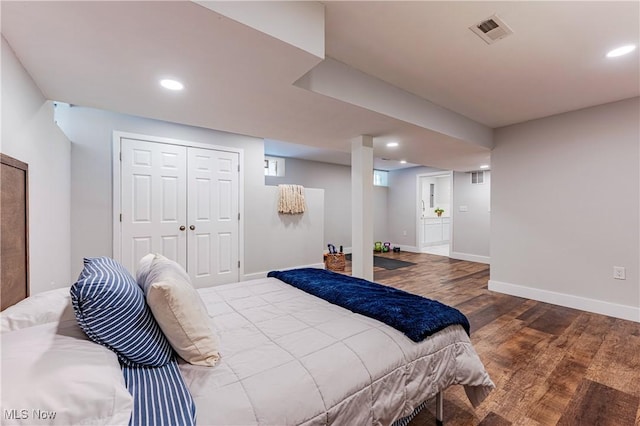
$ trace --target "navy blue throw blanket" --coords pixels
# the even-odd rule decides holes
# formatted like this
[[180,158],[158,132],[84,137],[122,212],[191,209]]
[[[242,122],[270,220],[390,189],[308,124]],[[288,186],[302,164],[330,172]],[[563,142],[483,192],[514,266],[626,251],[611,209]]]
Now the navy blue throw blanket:
[[272,271],[268,273],[268,277],[274,277],[299,289],[337,305],[355,312],[378,320],[402,332],[414,341],[418,342],[448,326],[457,324],[462,325],[469,336],[470,326],[467,318],[458,310],[434,300],[429,299],[397,289],[357,278],[317,268],[302,268],[285,271]]

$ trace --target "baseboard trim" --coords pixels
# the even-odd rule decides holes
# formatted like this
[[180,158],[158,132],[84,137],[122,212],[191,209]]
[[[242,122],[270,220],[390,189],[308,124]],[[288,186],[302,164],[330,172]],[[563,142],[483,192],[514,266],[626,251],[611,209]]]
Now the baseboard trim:
[[576,309],[622,319],[640,323],[640,307],[636,307],[601,301],[583,297],[534,288],[492,280],[488,280],[488,290],[511,295]]
[[450,252],[449,257],[454,259],[475,262],[479,263],[490,264],[490,257],[458,252]]
[[[305,265],[275,268],[272,270],[286,270],[300,268],[317,268],[324,269],[325,266],[324,263],[318,263],[314,264]],[[244,274],[240,281],[246,281],[254,279],[266,278],[269,271],[264,271],[262,272]]]

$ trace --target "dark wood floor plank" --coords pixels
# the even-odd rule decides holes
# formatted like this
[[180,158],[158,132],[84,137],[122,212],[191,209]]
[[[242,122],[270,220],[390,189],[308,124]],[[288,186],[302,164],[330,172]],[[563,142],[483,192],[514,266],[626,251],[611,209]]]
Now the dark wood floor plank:
[[569,325],[570,326],[580,313],[579,311],[557,306],[549,306],[545,313],[528,324],[528,327],[533,328],[546,333],[558,336],[562,334]]
[[617,426],[634,425],[639,402],[639,398],[598,383],[585,379],[581,383],[572,400],[557,424],[559,426],[588,425]]
[[489,412],[485,417],[479,424],[479,426],[511,426],[512,423],[503,418],[499,415],[493,412]]
[[457,283],[464,280],[473,279],[478,279],[487,278],[488,280],[489,274],[489,269],[488,267],[485,269],[477,272],[473,272],[466,275],[461,276],[451,279],[445,279],[441,280],[441,284],[452,284]]
[[527,323],[531,322],[545,314],[547,312],[550,305],[537,303],[538,304],[534,304],[528,309],[516,318]]
[[491,295],[492,303],[487,304],[482,308],[470,314],[468,318],[471,324],[472,332],[475,332],[490,323],[494,321],[501,316],[506,314],[512,311],[524,303],[526,299],[516,297],[501,295]]
[[572,361],[566,357],[556,367],[550,375],[546,384],[546,390],[543,395],[536,403],[532,405],[527,414],[528,418],[543,424],[553,425],[557,423],[568,405],[581,382],[586,371],[586,367],[578,363]]
[[[417,264],[392,271],[374,267],[375,281],[455,306],[468,317],[472,326],[471,341],[497,387],[481,405],[474,409],[466,397],[463,387],[453,386],[445,391],[444,406],[445,425],[511,425],[515,426],[592,425],[640,426],[640,324],[488,291],[487,284],[489,278],[487,265],[432,255],[402,252],[383,255]],[[433,402],[411,422],[409,426],[431,426],[435,423]],[[346,275],[351,273],[351,263],[347,262]],[[607,401],[608,407],[600,407],[601,401]]]
[[598,352],[613,324],[613,319],[609,317],[605,317],[595,314],[583,312],[576,319],[571,326],[567,327],[562,335],[558,336],[554,341],[554,345],[566,352],[568,359],[581,365],[587,367],[592,363],[593,359]]

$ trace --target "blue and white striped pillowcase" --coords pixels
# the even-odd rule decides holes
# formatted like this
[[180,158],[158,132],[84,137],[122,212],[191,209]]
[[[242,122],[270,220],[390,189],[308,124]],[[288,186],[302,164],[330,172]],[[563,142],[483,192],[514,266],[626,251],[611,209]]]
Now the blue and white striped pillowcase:
[[125,365],[138,365],[159,366],[167,364],[173,357],[173,350],[155,320],[145,301],[143,292],[125,268],[117,262],[107,257],[85,258],[85,266],[78,280],[71,288],[71,297],[78,324],[92,340],[113,350]]
[[129,426],[160,425],[195,425],[195,404],[179,371],[172,349],[147,306],[142,290],[123,266],[109,257],[85,258],[85,267],[78,280],[71,288],[71,297],[78,324],[92,340],[115,351],[121,361],[122,370],[127,388],[134,398],[134,405]]
[[158,367],[134,366],[122,366],[125,382],[127,387],[134,398],[134,405],[129,425],[134,426],[195,426],[196,407],[178,368],[177,362],[175,360],[164,366]]

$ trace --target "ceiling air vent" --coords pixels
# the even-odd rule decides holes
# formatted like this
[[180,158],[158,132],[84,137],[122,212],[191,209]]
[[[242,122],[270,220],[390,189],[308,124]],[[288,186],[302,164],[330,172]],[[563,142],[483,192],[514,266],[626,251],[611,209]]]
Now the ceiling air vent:
[[497,41],[513,33],[513,31],[496,15],[492,15],[492,16],[470,27],[469,28],[488,44],[492,44]]

